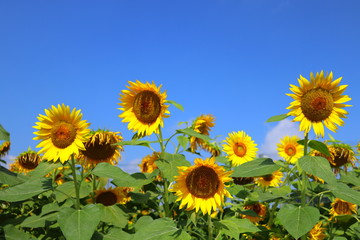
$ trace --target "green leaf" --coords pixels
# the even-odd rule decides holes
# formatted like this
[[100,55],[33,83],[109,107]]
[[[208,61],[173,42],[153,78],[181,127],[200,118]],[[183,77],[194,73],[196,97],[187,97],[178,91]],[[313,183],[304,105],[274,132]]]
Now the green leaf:
[[349,187],[345,184],[341,183],[336,183],[338,184],[330,185],[329,186],[331,191],[332,189],[332,194],[336,197],[354,204],[359,205],[360,205],[360,192],[353,189]]
[[27,233],[24,232],[18,229],[12,225],[6,225],[3,229],[5,233],[5,239],[8,240],[20,240],[18,239],[25,240],[35,240],[36,238]]
[[[66,182],[60,185],[55,188],[58,191],[55,191],[55,195],[56,199],[58,202],[62,202],[68,198],[69,196],[74,197],[76,197],[74,182],[72,181],[68,182]],[[83,198],[87,196],[91,193],[92,189],[92,187],[90,183],[83,181],[82,180],[80,187],[80,192],[79,190],[80,196],[79,194],[80,198]]]
[[0,140],[8,141],[9,143],[10,139],[10,133],[5,130],[1,124],[0,125]]
[[360,186],[360,179],[356,174],[356,173],[351,171],[349,172],[342,172],[340,173],[341,177],[340,176],[340,181],[345,183],[349,183],[355,186]]
[[53,213],[43,216],[34,215],[27,217],[21,224],[20,223],[21,227],[34,228],[45,227],[46,223],[50,221],[56,221],[57,217],[57,213]]
[[102,210],[102,214],[101,221],[109,223],[117,227],[123,228],[128,222],[128,217],[117,205],[114,205],[110,206],[104,206],[104,208]]
[[286,230],[296,239],[302,236],[311,230],[314,225],[319,221],[320,213],[318,209],[314,207],[308,206],[303,207],[299,206],[299,207],[289,204],[287,204],[282,206],[277,215],[277,217]]
[[186,149],[188,145],[189,141],[189,138],[185,136],[181,135],[176,137],[178,138],[177,139],[179,143],[182,147],[184,149]]
[[2,167],[4,166],[0,166],[0,183],[9,185],[10,186],[22,183],[28,180],[29,178],[26,176],[21,174],[17,174],[8,170],[9,169]]
[[229,218],[228,219],[222,220],[218,222],[214,222],[214,226],[215,226],[220,229],[225,234],[233,238],[238,239],[239,239],[239,234],[242,233],[252,233],[260,231],[261,230],[257,227],[247,219]]
[[34,179],[30,179],[30,180],[23,183],[6,188],[0,190],[0,200],[12,202],[21,201],[25,200],[39,194],[48,190],[52,188],[51,181],[51,179],[45,178],[38,178]]
[[188,166],[192,165],[186,160],[184,155],[180,154],[172,154],[164,152],[160,155],[160,159],[156,160],[156,164],[161,172],[164,178],[167,178],[170,182],[174,181],[175,177],[175,176],[179,175],[178,171],[178,167],[181,166]]
[[42,216],[49,213],[54,212],[58,212],[60,209],[59,205],[56,203],[49,203],[45,205],[43,205],[40,216]]
[[33,178],[39,177],[43,177],[47,174],[51,172],[53,170],[64,166],[59,162],[55,163],[44,161],[42,161],[34,170],[29,173],[29,175]]
[[176,107],[177,108],[182,111],[184,111],[184,109],[182,105],[174,101],[170,100],[165,100],[165,103],[169,103]]
[[62,208],[58,215],[58,221],[60,228],[67,240],[89,240],[93,234],[97,226],[100,221],[103,206],[99,204],[91,204],[86,206],[80,210],[76,210],[72,208]]
[[277,115],[269,118],[269,120],[268,118],[266,122],[274,122],[283,120],[287,118],[288,117],[290,116],[286,114],[280,114],[282,115]]
[[190,128],[187,128],[183,129],[175,130],[179,133],[182,133],[187,135],[190,136],[198,138],[208,142],[212,140],[211,139],[209,136],[202,134],[199,133]]
[[336,179],[331,169],[330,164],[327,159],[323,158],[324,157],[312,156],[302,156],[298,161],[298,163],[301,169],[302,169],[309,174],[316,176],[322,179],[328,183],[335,183]]
[[257,189],[258,196],[258,200],[263,201],[270,201],[279,198],[287,198],[286,196],[291,193],[291,189],[290,186],[284,186],[282,187],[276,188],[272,188],[266,189],[268,190],[264,192],[262,189],[258,188]]
[[120,240],[118,239],[125,240],[129,240],[133,239],[132,235],[128,234],[130,233],[125,232],[121,229],[117,228],[112,228],[109,232],[109,233],[104,236],[103,239],[104,240]]
[[135,140],[127,141],[123,141],[116,143],[112,144],[114,145],[118,145],[122,146],[127,145],[137,145],[141,146],[150,147],[151,142],[152,143],[156,143],[159,141],[153,141],[141,140],[133,139]]
[[227,157],[223,156],[217,156],[219,157],[215,157],[216,162],[220,163],[227,164],[229,163],[229,159]]
[[330,153],[327,146],[323,143],[319,141],[315,140],[310,140],[308,144],[308,146],[326,155],[326,156],[330,156]]
[[271,174],[281,168],[279,166],[272,161],[272,159],[268,158],[258,158],[251,161],[247,162],[246,162],[236,167],[234,167],[234,171],[232,175],[232,177],[254,177],[263,176]]

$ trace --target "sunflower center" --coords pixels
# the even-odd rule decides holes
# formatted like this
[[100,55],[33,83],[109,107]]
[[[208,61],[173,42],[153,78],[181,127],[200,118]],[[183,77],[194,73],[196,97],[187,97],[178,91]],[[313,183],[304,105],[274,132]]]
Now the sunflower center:
[[274,178],[275,177],[271,174],[267,175],[266,175],[262,177],[265,181],[269,182],[273,180]]
[[235,145],[234,143],[233,149],[234,153],[239,157],[244,157],[246,155],[247,149],[246,145],[243,143],[236,143]]
[[27,153],[23,155],[18,159],[19,164],[20,164],[21,168],[22,167],[29,170],[35,169],[38,165],[40,163],[41,159],[39,155],[35,153]]
[[319,88],[315,88],[317,89],[313,89],[303,95],[301,103],[301,109],[306,118],[313,122],[319,122],[324,120],[328,118],[330,115],[333,109],[334,104],[332,95],[329,91]]
[[334,209],[336,212],[337,213],[341,215],[343,214],[347,214],[350,210],[348,203],[340,201],[339,201],[334,204]]
[[239,185],[245,185],[253,182],[254,180],[254,178],[252,177],[232,177],[234,184]]
[[104,205],[105,206],[111,206],[117,203],[117,195],[110,191],[106,191],[99,194],[96,198],[96,203],[100,203]]
[[133,109],[134,113],[138,120],[149,125],[154,123],[160,114],[161,110],[161,105],[159,96],[155,93],[151,91],[146,90],[137,94],[134,101],[133,105]]
[[219,185],[219,179],[217,174],[212,168],[204,166],[202,166],[197,168],[190,172],[186,178],[186,185],[190,193],[196,197],[202,198],[206,198],[213,197],[216,192],[217,192]]
[[51,131],[51,139],[53,144],[57,147],[62,149],[67,147],[71,145],[74,141],[76,137],[76,132],[77,134],[76,128],[71,124],[64,121],[62,121],[56,125]]
[[350,162],[351,162],[351,158],[350,151],[346,149],[344,149],[338,148],[340,149],[335,149],[333,156],[333,161],[330,163],[335,167],[340,167]]
[[287,145],[285,148],[285,153],[289,156],[294,156],[296,153],[296,148],[292,145]]
[[114,156],[114,155],[116,151],[116,147],[112,145],[110,144],[112,143],[106,143],[104,144],[100,143],[100,142],[99,138],[96,138],[95,141],[88,144],[86,144],[85,149],[86,149],[83,153],[85,156],[93,160],[97,161],[101,161],[106,160]]

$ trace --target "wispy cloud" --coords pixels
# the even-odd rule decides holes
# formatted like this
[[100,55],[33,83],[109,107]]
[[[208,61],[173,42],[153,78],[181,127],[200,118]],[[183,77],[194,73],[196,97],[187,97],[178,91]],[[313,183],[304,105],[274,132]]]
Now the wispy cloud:
[[277,147],[277,143],[279,143],[281,138],[285,136],[292,136],[296,135],[300,137],[303,137],[303,133],[299,131],[298,123],[295,123],[290,120],[286,119],[280,121],[276,126],[270,129],[267,133],[265,137],[264,144],[260,145],[259,153],[268,157],[275,159],[279,157],[276,149]]
[[7,165],[8,168],[9,166],[9,164],[13,163],[14,159],[16,159],[16,156],[8,155],[5,156],[1,158],[6,161]]
[[130,174],[137,172],[140,172],[140,169],[138,165],[139,164],[141,163],[142,159],[138,158],[134,159],[125,163],[125,162],[120,161],[118,165],[122,170]]

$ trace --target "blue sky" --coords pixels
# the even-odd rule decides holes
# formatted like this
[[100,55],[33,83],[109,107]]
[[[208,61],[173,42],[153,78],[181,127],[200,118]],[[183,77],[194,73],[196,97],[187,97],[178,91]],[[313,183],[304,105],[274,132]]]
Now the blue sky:
[[[350,85],[345,93],[351,97],[348,119],[344,127],[339,128],[338,133],[330,133],[336,138],[354,145],[359,141],[360,131],[359,125],[360,117],[358,93],[360,89],[360,24],[360,2],[356,0],[335,1],[256,0],[142,1],[15,1],[0,1],[0,77],[1,101],[0,124],[11,133],[12,147],[8,158],[15,156],[30,147],[34,149],[38,141],[32,140],[36,117],[52,105],[63,103],[82,110],[83,118],[90,122],[93,129],[104,128],[121,132],[126,141],[133,135],[117,116],[122,112],[118,108],[119,94],[126,86],[128,80],[153,81],[167,91],[168,98],[184,105],[185,112],[170,107],[171,117],[165,120],[165,135],[169,135],[178,128],[177,123],[192,120],[201,114],[213,114],[216,118],[216,124],[211,135],[223,140],[229,132],[244,130],[254,139],[264,153],[270,154],[281,135],[297,134],[297,125],[287,121],[279,123],[264,123],[269,117],[287,112],[286,108],[292,99],[284,94],[289,92],[289,84],[297,84],[297,78],[301,75],[308,78],[310,72],[333,71],[335,78],[343,76],[342,84]],[[133,146],[125,148],[120,166],[129,169],[151,151]]]

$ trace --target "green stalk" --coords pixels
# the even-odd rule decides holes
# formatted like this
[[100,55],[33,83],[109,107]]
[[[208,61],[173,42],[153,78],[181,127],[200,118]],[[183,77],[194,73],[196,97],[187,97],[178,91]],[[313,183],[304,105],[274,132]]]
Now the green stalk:
[[[305,171],[303,171],[302,174],[302,183],[301,200],[301,206],[304,207],[306,206],[306,200],[307,182],[307,176]],[[308,152],[308,133],[306,133],[304,141],[304,156],[307,156]],[[302,240],[306,240],[307,238],[307,234],[306,234],[301,237]]]
[[210,214],[208,214],[208,240],[212,240],[213,238],[213,225]]
[[80,205],[79,188],[80,190],[77,180],[76,173],[76,169],[74,155],[72,155],[71,158],[71,160],[69,164],[70,164],[72,171],[73,178],[75,190],[76,197],[75,202],[75,207],[78,211],[80,209]]
[[[169,183],[167,179],[162,176],[164,180],[164,194],[163,198],[164,200],[164,204],[165,216],[167,217],[171,217],[169,203],[168,195],[169,195],[168,189]],[[159,127],[159,140],[161,151],[162,154],[163,152],[164,154],[166,145],[164,145],[163,140],[162,131],[160,125]]]

